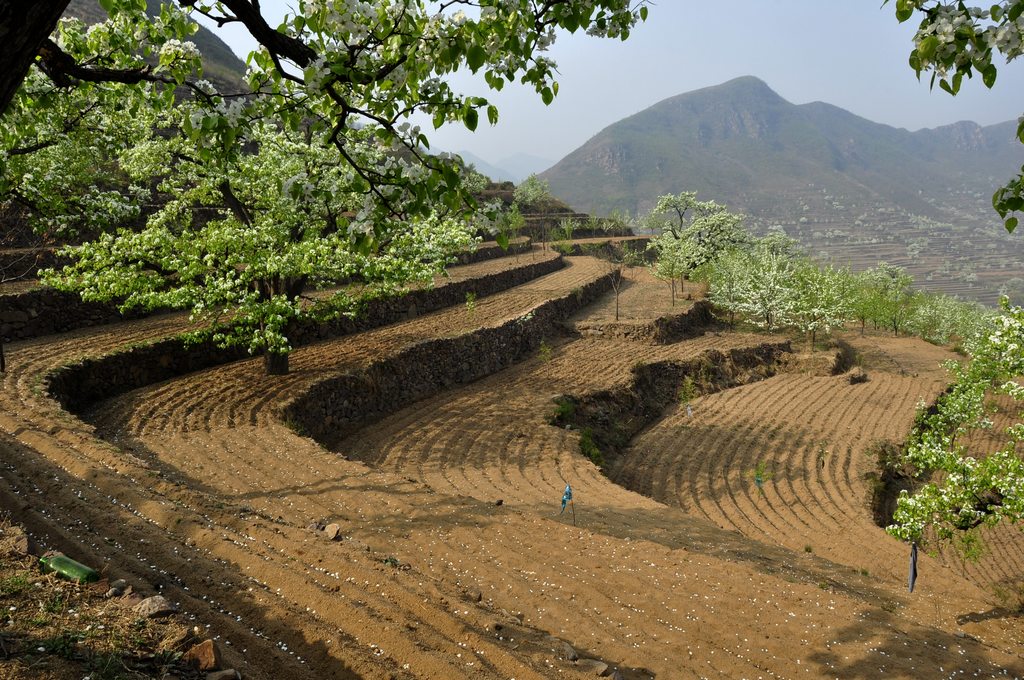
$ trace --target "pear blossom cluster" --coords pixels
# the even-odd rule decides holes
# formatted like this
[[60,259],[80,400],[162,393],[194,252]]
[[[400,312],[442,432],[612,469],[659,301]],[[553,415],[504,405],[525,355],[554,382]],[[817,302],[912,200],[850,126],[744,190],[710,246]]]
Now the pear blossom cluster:
[[993,424],[987,413],[986,400],[993,394],[1006,394],[1019,402],[1024,396],[1019,380],[1024,373],[1024,309],[1012,305],[1003,297],[1001,313],[992,320],[990,329],[969,341],[970,361],[965,365],[949,364],[954,381],[932,409],[920,413],[917,423],[905,447],[904,462],[919,473],[937,479],[925,483],[913,493],[902,491],[889,533],[904,540],[949,539],[960,533],[1007,520],[1015,522],[1024,517],[1024,463],[1018,453],[1018,443],[1024,440],[1024,426],[1016,422],[1005,429],[1005,445],[984,457],[973,455],[961,442],[974,429],[991,429]]

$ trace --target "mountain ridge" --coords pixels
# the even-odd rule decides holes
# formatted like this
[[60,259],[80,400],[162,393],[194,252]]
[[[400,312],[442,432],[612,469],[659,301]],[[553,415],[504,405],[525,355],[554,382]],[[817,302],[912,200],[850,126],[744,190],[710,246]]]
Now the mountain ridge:
[[717,201],[746,216],[746,223],[755,234],[781,228],[816,256],[863,269],[884,260],[907,268],[923,286],[992,304],[1006,284],[1024,289],[1024,240],[1007,235],[991,204],[992,193],[1024,165],[1024,147],[1016,139],[1016,120],[987,126],[968,121],[912,131],[874,122],[826,102],[791,104],[758,79],[748,75],[719,85],[673,96],[608,126],[540,175],[550,183],[551,191],[578,211],[601,215],[620,209],[635,215],[649,212],[660,195],[697,190],[700,199]]
[[[746,76],[718,85],[670,97],[605,128],[542,174],[554,192],[578,209],[597,213],[622,208],[634,213],[648,209],[661,194],[695,189],[715,199],[748,210],[744,196],[776,190],[782,177],[797,182],[823,178],[823,171],[845,175],[845,179],[888,201],[941,217],[941,212],[917,197],[918,192],[963,176],[966,172],[1008,176],[1024,159],[1020,146],[1014,140],[1015,123],[1009,122],[983,127],[968,120],[913,132],[869,120],[826,102],[791,104],[756,77]],[[844,177],[833,177],[831,184],[842,185]],[[894,175],[910,184],[894,181]]]

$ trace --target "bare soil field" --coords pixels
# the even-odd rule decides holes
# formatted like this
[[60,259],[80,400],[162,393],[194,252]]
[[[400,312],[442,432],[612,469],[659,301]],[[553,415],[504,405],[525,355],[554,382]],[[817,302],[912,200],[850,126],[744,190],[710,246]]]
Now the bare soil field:
[[[865,495],[871,441],[904,436],[918,399],[930,399],[942,388],[944,351],[911,339],[850,337],[871,379],[851,386],[845,376],[804,375],[796,367],[767,379],[698,398],[650,423],[604,472],[580,453],[579,431],[550,425],[556,395],[587,395],[625,384],[638,364],[687,360],[785,339],[719,330],[664,346],[593,334],[550,337],[537,355],[498,373],[420,401],[325,446],[289,428],[278,416],[280,405],[325,377],[359,370],[414,343],[496,326],[606,274],[605,262],[569,257],[566,268],[502,293],[386,327],[297,349],[288,376],[266,377],[258,358],[227,364],[138,389],[94,405],[79,417],[63,411],[41,388],[45,373],[78,357],[106,354],[141,340],[165,337],[185,328],[184,316],[162,316],[11,344],[0,397],[0,504],[45,543],[166,596],[217,639],[228,662],[249,678],[595,678],[605,662],[624,678],[889,677],[1024,676],[1021,622],[985,589],[995,571],[968,572],[945,556],[923,557],[916,593],[905,593],[906,549],[873,524]],[[636,275],[623,289],[619,302],[630,324],[688,309],[670,306],[667,285]],[[607,323],[611,293],[566,324]],[[453,278],[517,264],[508,258],[453,270]],[[770,473],[760,494],[747,474],[762,460]],[[574,504],[562,514],[559,501],[566,482],[574,486]],[[18,659],[0,659],[0,677],[14,675]],[[336,523],[342,540],[329,540],[319,526]]]

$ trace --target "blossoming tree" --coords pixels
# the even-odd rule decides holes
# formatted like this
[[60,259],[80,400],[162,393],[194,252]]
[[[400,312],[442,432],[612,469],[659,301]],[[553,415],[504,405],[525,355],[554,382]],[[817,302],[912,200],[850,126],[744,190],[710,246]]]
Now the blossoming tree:
[[686,278],[699,268],[715,260],[729,250],[749,242],[749,237],[742,227],[743,216],[731,213],[723,206],[713,201],[698,201],[695,192],[683,192],[676,195],[665,195],[660,197],[655,207],[646,219],[647,225],[662,232],[651,240],[651,247],[656,251],[657,257],[654,266],[655,275],[670,283],[673,305],[675,301],[675,282],[677,278],[683,286]]
[[[993,88],[998,74],[998,55],[1008,63],[1024,53],[1024,0],[999,0],[986,7],[970,6],[963,2],[950,3],[939,0],[895,0],[896,18],[903,23],[916,16],[920,17],[920,25],[914,38],[915,46],[908,61],[919,76],[925,72],[931,72],[931,82],[952,95],[959,93],[964,77],[971,78],[977,73],[986,87]],[[993,205],[1005,222],[1006,229],[1011,232],[1017,227],[1020,213],[1024,207],[1024,166],[1020,172],[993,195]],[[1017,128],[1017,136],[1024,144],[1024,116]]]
[[[131,196],[156,184],[163,203],[141,230],[121,228],[69,252],[77,264],[48,280],[94,299],[121,298],[127,305],[188,307],[201,317],[231,323],[218,340],[243,343],[274,358],[267,367],[278,371],[288,349],[287,328],[316,302],[303,299],[308,286],[347,280],[387,288],[427,276],[469,241],[468,216],[477,208],[456,158],[430,155],[427,134],[408,123],[412,113],[426,114],[436,127],[457,121],[473,131],[483,116],[494,124],[499,112],[485,97],[454,92],[446,79],[460,68],[481,74],[491,90],[518,81],[534,88],[546,104],[558,93],[554,63],[544,54],[560,30],[623,39],[647,13],[644,0],[565,0],[538,4],[530,0],[430,3],[419,0],[299,0],[277,27],[270,26],[255,0],[182,0],[162,5],[159,16],[147,17],[145,0],[99,0],[111,19],[89,29],[68,21],[35,48],[38,58],[8,107],[0,87],[4,146],[0,151],[0,190],[28,192],[40,177],[55,178],[40,166],[44,146],[56,154],[72,143],[89,144],[88,130],[111,127],[122,132],[92,147],[97,157],[88,167],[127,174],[134,188],[106,197],[107,214],[99,217],[93,200],[55,214],[75,212],[90,224],[133,218]],[[236,92],[219,91],[201,79],[200,55],[187,37],[195,29],[188,13],[200,13],[220,24],[242,23],[260,45],[249,57],[246,81]],[[0,2],[0,33],[10,28],[10,3]],[[36,142],[40,121],[46,121],[47,141]],[[93,172],[83,191],[103,184]],[[476,8],[471,17],[459,8],[470,3]],[[197,207],[213,212],[198,220]],[[120,123],[135,121],[129,133]]]
[[[966,433],[977,427],[991,427],[983,408],[988,395],[1005,392],[1018,401],[1024,396],[1019,380],[1024,371],[1024,310],[1003,300],[1001,313],[994,320],[995,329],[968,339],[965,344],[971,358],[966,365],[950,365],[955,382],[930,411],[923,413],[908,441],[905,460],[921,474],[935,473],[937,481],[927,483],[914,494],[902,493],[889,533],[906,540],[919,540],[932,536],[947,540],[962,531],[1008,519],[1016,522],[1024,517],[1024,468],[1016,446],[1024,436],[1024,425],[1017,423],[1005,430],[1006,444],[996,452],[983,457],[973,456],[963,444]],[[964,79],[979,75],[986,88],[996,84],[1000,59],[1009,62],[1024,54],[1024,0],[999,0],[985,7],[931,0],[895,0],[895,10],[898,21],[920,18],[909,63],[919,75],[931,71],[931,82],[953,96],[959,92]],[[993,195],[993,204],[1010,233],[1016,229],[1024,203],[1024,167]],[[1024,143],[1024,116],[1017,127],[1017,137]]]
[[922,413],[907,445],[904,460],[920,473],[939,473],[913,494],[903,491],[900,496],[889,533],[904,540],[945,539],[982,525],[993,525],[1004,519],[1016,522],[1024,518],[1024,465],[1017,447],[1024,438],[1024,424],[1016,423],[1006,428],[1004,444],[997,450],[982,457],[971,455],[962,442],[973,429],[993,427],[986,410],[986,401],[992,394],[1007,394],[1019,403],[1024,397],[1024,388],[1018,379],[1024,374],[1024,308],[1010,306],[1004,299],[1002,314],[995,319],[995,328],[966,342],[972,359],[964,365],[951,363],[949,367],[955,379],[949,390],[940,397],[934,409]]

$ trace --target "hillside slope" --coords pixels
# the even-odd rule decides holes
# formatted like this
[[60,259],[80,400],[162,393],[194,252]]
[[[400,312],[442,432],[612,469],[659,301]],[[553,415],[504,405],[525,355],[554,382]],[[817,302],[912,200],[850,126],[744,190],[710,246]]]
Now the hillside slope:
[[865,199],[881,199],[938,216],[942,211],[931,206],[928,199],[958,182],[990,190],[992,178],[1007,176],[1024,160],[1024,151],[1015,143],[1012,123],[983,128],[969,121],[917,133],[872,122],[821,101],[803,105],[792,105],[755,77],[744,77],[713,87],[671,97],[608,127],[543,174],[555,193],[580,210],[601,211],[617,208],[635,211],[647,209],[660,194],[691,189],[744,210],[758,208],[758,199],[781,192],[799,194],[816,185]]
[[1024,163],[1024,148],[1016,140],[1014,122],[984,127],[968,122],[914,132],[872,122],[824,102],[793,105],[755,77],[747,77],[670,98],[609,126],[541,175],[550,182],[552,192],[580,211],[601,214],[620,208],[635,214],[647,212],[661,194],[697,190],[702,199],[714,199],[747,214],[755,232],[779,225],[814,252],[862,268],[883,259],[908,267],[920,280],[932,274],[932,283],[948,292],[992,302],[1004,280],[1024,276],[1020,264],[1024,250],[1019,239],[1008,238],[991,207],[991,193]]

